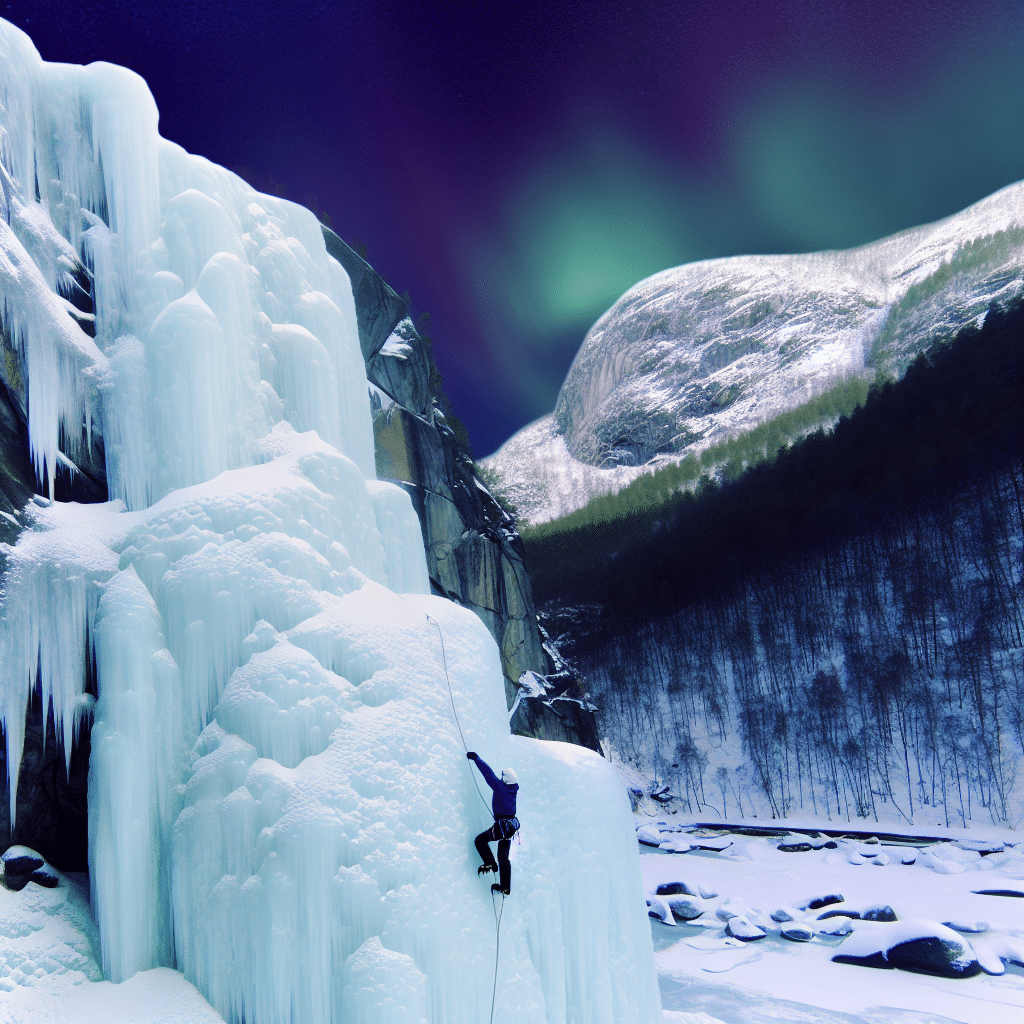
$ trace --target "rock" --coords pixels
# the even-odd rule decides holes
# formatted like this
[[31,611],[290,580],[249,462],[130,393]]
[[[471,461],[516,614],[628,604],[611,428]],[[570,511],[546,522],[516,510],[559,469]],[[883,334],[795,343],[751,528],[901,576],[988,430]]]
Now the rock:
[[887,905],[874,905],[858,911],[850,909],[828,911],[820,915],[817,920],[825,920],[838,917],[846,917],[853,920],[860,920],[880,922],[893,922],[898,920],[897,916],[891,907]]
[[718,893],[702,884],[698,884],[698,888],[700,896],[705,899],[713,899],[717,897]]
[[350,278],[356,307],[360,345],[364,359],[367,363],[384,345],[393,330],[406,314],[405,303],[362,258],[336,235],[331,229],[321,225],[327,252],[343,266]]
[[678,838],[672,838],[661,843],[660,848],[669,853],[684,854],[690,852],[692,846],[683,840]]
[[[362,283],[353,278],[357,317],[371,395],[377,477],[398,483],[409,494],[420,521],[432,591],[464,605],[482,620],[498,645],[505,681],[507,707],[516,707],[510,722],[513,733],[600,748],[595,718],[581,682],[562,661],[540,629],[515,520],[488,491],[465,447],[464,429],[450,411],[433,361],[429,341],[404,314],[404,306],[363,260],[325,231],[329,252],[341,245],[339,260],[352,276],[353,260]],[[522,692],[518,684],[526,672],[548,682],[542,692]]]
[[790,941],[799,942],[805,942],[810,941],[813,936],[812,932],[800,925],[794,925],[792,926],[784,927],[780,932],[781,937]]
[[958,942],[934,936],[925,936],[895,945],[886,953],[887,959],[892,966],[908,971],[950,978],[970,977],[979,973],[981,968],[971,949]]
[[820,909],[827,906],[844,902],[844,897],[840,894],[831,893],[810,897],[793,905],[797,908],[804,911]]
[[873,967],[893,967],[912,972],[952,978],[969,977],[981,972],[981,968],[972,947],[951,929],[931,921],[906,921],[858,928],[843,945],[841,952],[832,958],[834,962]]
[[692,848],[713,852],[721,852],[733,845],[733,840],[725,837],[695,837],[691,836],[690,840]]
[[778,908],[770,913],[771,919],[778,923],[790,922],[795,920],[795,916],[785,908]]
[[809,852],[814,848],[811,842],[803,838],[792,837],[778,844],[777,849],[783,852]]
[[976,852],[984,856],[1005,851],[1005,844],[996,840],[972,839],[959,839],[954,842],[955,846],[962,850]]
[[980,895],[996,896],[1024,898],[1024,891],[1013,889],[988,889],[984,890],[977,890],[973,893]]
[[712,908],[709,902],[694,896],[685,896],[668,897],[667,901],[675,917],[685,921],[694,920]]
[[980,934],[988,931],[989,927],[988,922],[971,922],[958,920],[943,922],[944,926],[961,933],[976,934]]
[[642,825],[637,830],[636,836],[638,841],[642,844],[655,847],[659,847],[663,840],[661,832],[656,826],[650,825]]
[[835,936],[840,936],[849,935],[853,929],[850,918],[846,916],[836,918],[832,924],[819,926],[816,930],[820,933]]
[[842,952],[832,957],[832,962],[881,969],[892,969],[894,965],[889,963],[883,951],[875,951],[864,956],[856,956]]
[[648,916],[659,920],[664,924],[669,925],[674,927],[676,923],[670,907],[667,901],[657,896],[648,896],[646,899],[648,910]]
[[732,937],[747,942],[765,938],[767,933],[762,929],[743,916],[737,916],[729,919],[726,924],[726,933]]
[[715,913],[717,918],[725,923],[733,917],[744,916],[749,913],[749,909],[744,901],[740,899],[730,897],[724,903],[717,907]]
[[661,896],[683,895],[692,896],[699,895],[692,887],[688,887],[684,882],[677,881],[664,883],[657,886],[655,891],[656,895]]
[[860,915],[861,919],[866,921],[887,922],[894,922],[898,920],[897,916],[891,907],[887,905],[876,905],[863,910]]
[[[44,722],[41,700],[36,690],[28,711],[16,799],[17,803],[14,834],[10,830],[10,804],[6,785],[0,786],[0,850],[16,843],[28,847],[61,871],[85,871],[88,867],[88,829],[87,796],[90,749],[89,719],[83,719],[84,727],[72,748],[69,775],[65,770],[65,762],[57,742],[52,716]],[[5,751],[0,743],[0,777],[6,778]]]
[[59,875],[37,852],[24,846],[17,845],[11,847],[0,857],[3,867],[3,884],[9,891],[21,891],[30,881],[47,888],[56,888],[59,884]]

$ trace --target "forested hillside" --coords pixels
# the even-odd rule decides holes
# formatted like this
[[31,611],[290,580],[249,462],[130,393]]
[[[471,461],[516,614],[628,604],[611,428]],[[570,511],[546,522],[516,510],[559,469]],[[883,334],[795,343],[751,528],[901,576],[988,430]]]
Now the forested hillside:
[[872,390],[864,404],[827,434],[818,432],[736,477],[583,528],[529,533],[526,556],[549,621],[602,707],[603,730],[618,756],[645,771],[663,797],[704,813],[817,814],[926,821],[977,818],[1020,821],[1024,779],[1017,774],[1024,738],[1024,627],[1021,575],[1024,426],[1024,310],[998,311],[915,362],[903,380]]

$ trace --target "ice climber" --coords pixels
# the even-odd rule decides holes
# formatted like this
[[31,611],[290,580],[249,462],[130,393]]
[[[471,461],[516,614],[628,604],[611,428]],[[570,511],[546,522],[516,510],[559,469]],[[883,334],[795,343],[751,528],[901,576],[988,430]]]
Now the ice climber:
[[[500,892],[506,896],[510,895],[511,867],[509,857],[511,840],[520,827],[516,814],[516,800],[519,787],[515,772],[508,768],[502,770],[500,778],[496,776],[490,767],[475,752],[469,751],[466,756],[474,762],[493,792],[492,809],[495,820],[494,825],[477,836],[474,843],[483,862],[477,873],[482,875],[488,872],[499,872],[499,884],[492,884],[492,892]],[[492,842],[498,842],[498,859],[497,864],[488,845]]]

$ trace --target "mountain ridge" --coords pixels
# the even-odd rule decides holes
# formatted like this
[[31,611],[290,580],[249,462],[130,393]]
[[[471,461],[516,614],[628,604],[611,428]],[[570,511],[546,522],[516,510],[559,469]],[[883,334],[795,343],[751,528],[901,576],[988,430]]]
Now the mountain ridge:
[[618,490],[642,473],[746,432],[849,378],[898,377],[932,338],[945,336],[1024,292],[1024,182],[1017,182],[947,218],[852,249],[791,256],[735,256],[689,264],[659,272],[632,287],[591,328],[570,368],[553,413],[524,428],[483,462],[527,523],[541,523],[582,507],[593,495]]

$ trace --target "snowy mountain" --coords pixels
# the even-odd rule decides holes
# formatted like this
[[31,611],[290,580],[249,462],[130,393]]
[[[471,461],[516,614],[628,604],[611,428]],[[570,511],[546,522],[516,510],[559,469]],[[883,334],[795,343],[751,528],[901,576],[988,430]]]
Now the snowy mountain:
[[788,256],[744,256],[693,263],[656,274],[631,288],[589,331],[562,386],[554,412],[519,432],[484,462],[527,522],[538,523],[567,514],[596,494],[616,491],[645,470],[734,437],[825,392],[848,377],[899,376],[922,347],[1024,291],[1024,182],[1017,182],[950,218],[847,251]]
[[[58,475],[90,476],[99,457],[111,501],[86,504],[35,497],[17,512],[17,543],[5,545],[0,614],[0,704],[13,832],[27,707],[38,699],[65,760],[82,731],[91,733],[88,797],[89,883],[97,936],[20,942],[33,928],[4,893],[0,951],[5,1020],[39,1020],[39,1006],[78,1005],[97,964],[109,982],[176,966],[226,1020],[251,1024],[483,1021],[552,1023],[578,1020],[654,1024],[662,1014],[628,799],[611,766],[590,750],[510,735],[499,651],[479,617],[430,593],[420,525],[406,490],[376,479],[372,422],[350,278],[327,252],[316,217],[296,205],[257,193],[238,177],[158,137],[156,107],[142,79],[121,67],[45,65],[24,34],[0,20],[0,288],[5,398],[26,418],[35,474],[49,497],[59,497]],[[512,899],[496,898],[476,875],[472,837],[492,822],[488,797],[466,756],[467,747],[519,773],[523,842],[516,847]],[[158,1007],[152,1019],[186,1019]]]

